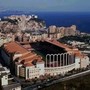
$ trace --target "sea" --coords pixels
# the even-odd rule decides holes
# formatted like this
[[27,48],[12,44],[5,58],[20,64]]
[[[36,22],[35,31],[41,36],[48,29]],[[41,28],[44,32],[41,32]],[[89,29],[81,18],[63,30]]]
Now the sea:
[[1,18],[5,16],[16,15],[23,15],[21,14],[29,15],[33,14],[38,15],[39,18],[44,20],[46,22],[46,26],[49,27],[51,25],[56,25],[58,27],[63,27],[61,26],[68,27],[72,25],[76,25],[77,26],[77,30],[80,30],[82,32],[90,33],[90,12],[38,12],[24,11],[3,11],[5,12],[1,12],[0,15]]

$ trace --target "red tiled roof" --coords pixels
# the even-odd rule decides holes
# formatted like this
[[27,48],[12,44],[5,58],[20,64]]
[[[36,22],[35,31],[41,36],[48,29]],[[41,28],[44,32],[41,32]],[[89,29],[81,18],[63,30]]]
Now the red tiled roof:
[[66,45],[57,41],[58,40],[45,40],[45,41],[57,46],[63,48],[67,51],[71,49],[67,46],[69,45]]
[[9,52],[7,53],[14,53],[14,52],[22,54],[27,52],[28,51],[17,43],[15,42],[8,42],[10,43],[6,43],[4,46],[5,50]]
[[72,52],[73,53],[78,57],[82,58],[83,56],[83,55],[78,49],[74,47],[75,48],[72,47],[71,49],[71,46],[61,43],[56,40],[45,40],[45,41],[57,46],[60,47],[64,48],[67,52]]
[[37,62],[43,59],[37,55],[37,56],[30,58],[24,60],[25,62],[24,63],[32,62],[33,60],[37,60]]
[[20,57],[19,58],[19,59],[23,59],[33,56],[31,55],[35,55],[35,53],[30,53],[23,55]]
[[25,67],[32,66],[34,65],[30,62],[31,63],[28,63],[24,64]]
[[[20,59],[22,63],[23,61],[23,65],[26,66],[32,66],[33,64],[32,63],[36,58],[37,62],[38,62],[42,61],[42,57],[38,55],[37,55],[33,52],[29,52],[28,50],[24,48],[16,42],[10,42],[5,44],[4,43],[4,48],[7,52],[8,50],[8,53],[13,53],[14,52],[22,54],[22,55],[23,56],[19,57],[19,61]],[[18,63],[17,62],[17,64],[18,64]]]

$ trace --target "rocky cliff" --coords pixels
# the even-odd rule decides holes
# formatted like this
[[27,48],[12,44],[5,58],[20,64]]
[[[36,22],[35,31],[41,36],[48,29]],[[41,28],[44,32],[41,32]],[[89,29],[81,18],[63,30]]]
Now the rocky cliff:
[[46,27],[45,21],[43,21],[43,20],[38,18],[38,16],[34,15],[28,15],[30,16],[24,15],[13,15],[11,16],[6,17],[2,18],[1,17],[0,26],[0,31],[2,32],[6,32],[4,33],[9,32],[13,32],[14,33],[19,31],[32,30],[38,30],[43,28]]

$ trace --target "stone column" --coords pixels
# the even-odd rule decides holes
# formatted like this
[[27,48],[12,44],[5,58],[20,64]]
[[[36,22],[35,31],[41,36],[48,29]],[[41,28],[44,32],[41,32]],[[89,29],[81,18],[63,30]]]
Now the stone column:
[[61,54],[59,55],[60,57],[60,67],[61,65]]
[[47,61],[48,53],[46,56],[45,66],[47,67]]
[[64,53],[63,55],[63,67],[64,65]]
[[57,57],[57,68],[58,66],[58,55],[56,55]]
[[66,59],[65,57],[66,61],[66,65],[68,65],[67,58],[67,52],[66,54]]
[[51,56],[53,55],[49,55],[49,67],[51,67]]
[[53,68],[55,64],[54,61],[55,61],[54,58],[55,56],[53,54]]
[[68,56],[68,66],[70,64],[69,61],[69,53]]

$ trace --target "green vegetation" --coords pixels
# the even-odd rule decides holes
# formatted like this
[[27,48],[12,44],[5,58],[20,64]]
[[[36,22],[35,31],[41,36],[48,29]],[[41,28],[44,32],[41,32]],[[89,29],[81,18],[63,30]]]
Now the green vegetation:
[[40,90],[90,90],[90,74],[85,76],[84,76],[74,79],[67,81],[61,83],[55,84],[46,88]]
[[8,18],[6,19],[2,18],[2,21],[7,21],[15,25],[17,25],[18,21],[15,19],[13,20]]
[[65,43],[67,43],[67,41],[77,41],[81,42],[90,43],[90,36],[66,36],[64,37],[59,39],[58,41]]

